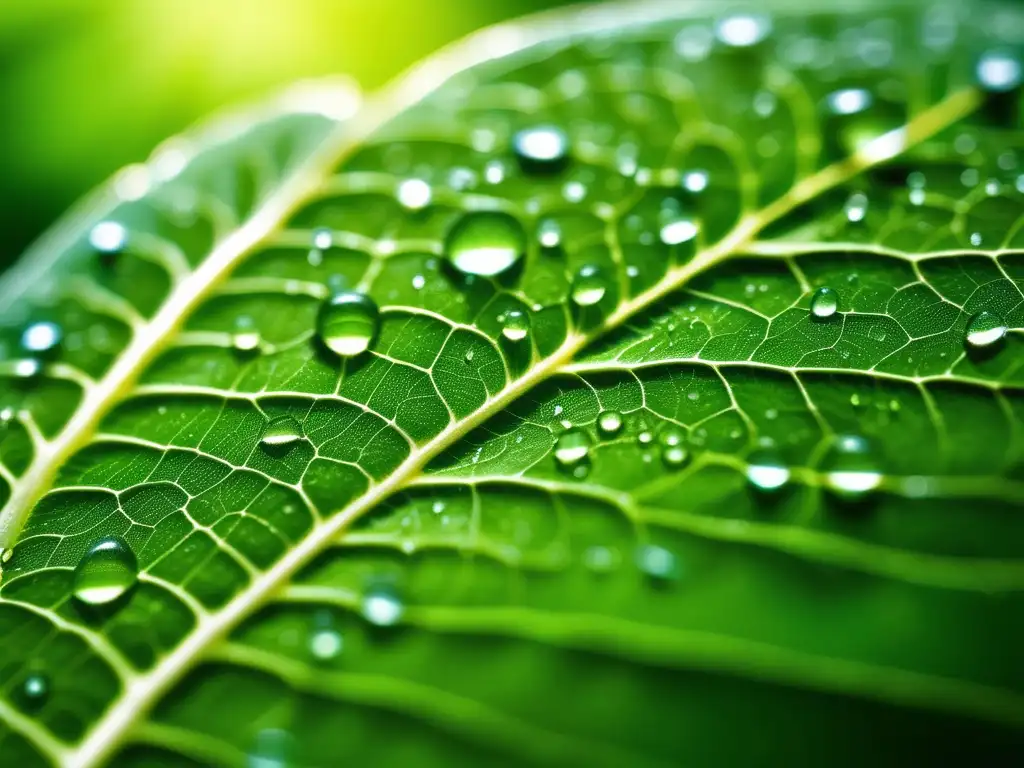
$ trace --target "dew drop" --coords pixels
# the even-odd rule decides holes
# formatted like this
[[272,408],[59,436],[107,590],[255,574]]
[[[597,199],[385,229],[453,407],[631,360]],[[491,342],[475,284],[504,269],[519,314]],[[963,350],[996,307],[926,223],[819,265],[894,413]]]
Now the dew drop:
[[682,178],[682,185],[688,192],[698,193],[703,191],[707,188],[709,181],[709,174],[703,170],[694,170],[684,174]]
[[103,221],[95,225],[89,233],[89,242],[92,247],[101,253],[112,254],[119,252],[125,247],[128,235],[126,229],[122,224],[111,221]]
[[588,457],[591,443],[589,436],[585,431],[578,429],[570,429],[560,435],[555,444],[554,456],[557,463],[564,468],[572,468]]
[[789,468],[775,451],[768,449],[758,449],[749,456],[746,477],[752,488],[761,491],[771,492],[783,488],[790,479],[791,473]]
[[870,92],[864,89],[856,88],[833,91],[826,98],[827,106],[832,113],[839,115],[849,115],[861,112],[870,107],[872,103],[872,97]]
[[990,347],[1003,339],[1008,329],[1004,320],[994,312],[983,310],[973,315],[969,320],[967,325],[965,341],[968,346],[978,349]]
[[470,212],[462,217],[449,231],[446,238],[445,251],[450,262],[460,272],[467,275],[494,276],[506,271],[518,261],[526,250],[526,237],[522,226],[516,219],[506,213],[496,212]]
[[830,448],[821,465],[825,471],[825,483],[827,488],[839,497],[846,500],[856,500],[864,498],[881,484],[882,478],[870,446],[863,437],[847,435],[838,437]]
[[595,265],[584,265],[578,271],[571,285],[571,298],[578,306],[592,306],[601,301],[607,290],[606,280],[599,267]]
[[26,358],[15,361],[13,372],[15,377],[22,379],[31,379],[39,375],[42,370],[42,363],[38,360],[34,358]]
[[251,317],[245,316],[239,316],[235,322],[235,327],[231,337],[232,346],[238,351],[245,353],[254,351],[259,347],[261,340],[258,330],[255,328]]
[[1020,61],[1005,52],[991,51],[981,55],[977,65],[976,74],[980,85],[987,90],[998,92],[1003,92],[1011,90],[1022,83],[1022,66]]
[[699,230],[697,226],[692,220],[685,218],[678,218],[662,226],[659,235],[662,242],[668,245],[675,245],[692,240],[697,234]]
[[606,436],[613,436],[619,433],[623,425],[623,419],[619,412],[612,410],[607,410],[600,413],[597,421],[600,432]]
[[569,156],[569,141],[565,132],[554,126],[547,125],[522,129],[513,136],[513,149],[520,164],[524,171],[531,172],[553,171],[563,167]]
[[360,606],[360,613],[364,619],[375,626],[384,627],[395,626],[401,619],[405,610],[404,604],[398,593],[393,587],[385,585],[378,585],[367,590],[363,596]]
[[269,447],[289,445],[301,439],[304,435],[302,427],[298,420],[288,414],[270,419],[265,426],[260,441],[262,445]]
[[118,537],[106,537],[94,543],[83,556],[74,570],[73,579],[73,593],[75,598],[88,605],[103,605],[111,603],[123,595],[135,584],[138,574],[138,567],[135,554],[124,540]]
[[318,661],[329,661],[338,657],[343,649],[343,637],[337,630],[329,613],[322,613],[315,616],[314,627],[309,637],[308,647],[311,656]]
[[529,317],[526,313],[518,309],[511,309],[504,314],[502,322],[502,335],[507,339],[514,342],[521,341],[527,337],[529,333],[530,324]]
[[767,17],[744,14],[738,14],[721,19],[716,26],[716,35],[721,42],[727,45],[735,47],[748,47],[756,44],[765,38],[771,31],[771,23]]
[[44,675],[40,673],[32,673],[26,677],[21,687],[21,694],[26,704],[30,707],[38,707],[45,701],[49,694],[50,686],[48,678]]
[[339,356],[350,357],[360,354],[368,349],[377,332],[379,323],[379,310],[374,301],[363,293],[352,291],[341,291],[330,297],[322,306],[318,315],[317,326],[319,337],[325,346]]
[[432,198],[432,191],[429,185],[421,179],[406,179],[399,184],[396,195],[399,203],[408,210],[415,211],[421,210],[429,204]]
[[326,250],[332,247],[333,241],[333,233],[331,229],[326,227],[320,227],[312,231],[312,241],[314,248],[321,250]]
[[638,549],[636,555],[636,564],[641,573],[653,579],[661,581],[675,580],[679,578],[679,565],[677,557],[669,550],[663,547],[655,545],[645,545]]
[[852,223],[857,223],[863,221],[867,213],[868,201],[867,196],[862,193],[853,193],[844,206],[844,212],[848,221]]
[[637,437],[638,443],[644,446],[649,445],[653,442],[653,433],[646,428],[642,427],[640,432],[638,433]]
[[41,321],[30,324],[24,331],[21,338],[21,346],[28,353],[45,353],[50,352],[57,348],[63,336],[62,330],[57,324],[47,321]]
[[812,317],[816,319],[828,319],[836,314],[838,307],[838,295],[835,290],[829,287],[820,287],[813,295],[811,299],[810,308]]
[[562,235],[560,227],[556,221],[552,219],[544,219],[539,223],[537,231],[537,238],[539,243],[542,248],[549,250],[557,249],[561,244]]
[[661,449],[662,462],[670,468],[678,468],[686,464],[690,458],[689,453],[683,444],[684,440],[684,433],[678,427],[669,426],[660,431],[658,438]]

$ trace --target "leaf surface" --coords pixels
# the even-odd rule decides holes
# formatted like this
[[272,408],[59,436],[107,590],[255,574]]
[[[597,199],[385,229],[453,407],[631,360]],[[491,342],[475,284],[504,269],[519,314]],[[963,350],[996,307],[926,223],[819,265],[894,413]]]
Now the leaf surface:
[[[79,216],[5,280],[3,481],[0,544],[14,546],[0,585],[0,764],[329,766],[334,764],[849,765],[996,756],[1021,747],[1024,718],[1021,408],[1020,108],[1021,10],[1004,4],[855,3],[842,12],[777,1],[766,11],[722,11],[718,3],[610,5],[490,31],[426,64],[347,122],[286,111],[203,148],[175,175],[128,202]],[[138,584],[108,606],[88,606],[75,596],[75,570],[98,541],[116,535],[139,562]],[[367,293],[381,310],[368,352],[341,359],[322,334],[323,305],[341,290]],[[485,257],[516,261],[498,275],[467,275],[454,267],[472,224]],[[568,141],[568,158],[523,157],[528,133],[549,125]],[[158,180],[177,168],[165,150],[146,172]],[[45,348],[49,321],[61,330],[59,349]]]

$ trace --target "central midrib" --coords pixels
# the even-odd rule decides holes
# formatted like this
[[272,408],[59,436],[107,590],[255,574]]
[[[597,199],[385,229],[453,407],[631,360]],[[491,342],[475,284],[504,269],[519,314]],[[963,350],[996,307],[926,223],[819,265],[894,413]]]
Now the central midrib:
[[[309,535],[219,612],[202,616],[187,639],[147,674],[134,679],[76,750],[65,753],[63,764],[72,768],[92,768],[108,758],[134,723],[217,641],[229,632],[331,543],[352,521],[403,487],[435,456],[567,364],[585,346],[740,249],[766,227],[806,201],[843,182],[875,164],[891,158],[893,153],[880,152],[875,142],[892,141],[890,133],[866,145],[850,157],[826,167],[794,185],[789,192],[758,213],[745,216],[727,237],[697,255],[691,262],[670,269],[658,284],[620,305],[593,335],[571,333],[557,351],[507,386],[464,421],[455,422],[410,455],[387,480],[375,486],[348,507],[315,526]],[[981,95],[972,88],[954,94],[916,117],[901,130],[905,140],[898,155],[910,145],[930,136],[977,108]]]

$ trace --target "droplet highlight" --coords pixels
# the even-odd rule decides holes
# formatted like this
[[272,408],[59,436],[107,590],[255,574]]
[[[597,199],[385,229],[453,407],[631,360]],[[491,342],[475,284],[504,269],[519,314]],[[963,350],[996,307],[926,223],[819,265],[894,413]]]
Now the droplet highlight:
[[966,330],[965,342],[970,348],[981,349],[990,348],[1002,340],[1006,335],[1008,328],[1002,317],[993,312],[983,310],[975,314],[969,319]]
[[138,574],[138,566],[135,554],[124,540],[118,537],[106,537],[94,543],[83,556],[74,570],[73,579],[73,596],[83,603],[94,606],[109,604],[122,596],[135,584]]
[[502,335],[507,339],[514,342],[522,341],[528,336],[530,328],[530,323],[529,316],[523,311],[519,309],[511,309],[504,313],[502,321]]
[[284,415],[269,420],[265,426],[260,440],[261,444],[267,447],[287,446],[303,438],[304,433],[300,422],[292,416]]
[[822,462],[822,467],[825,472],[825,486],[841,499],[853,501],[862,499],[880,486],[882,477],[874,454],[868,442],[863,437],[846,435],[837,437]]
[[836,291],[829,287],[820,287],[813,295],[811,299],[810,308],[812,318],[820,320],[824,320],[833,317],[836,313],[838,309],[838,295]]
[[571,297],[574,303],[582,307],[595,305],[603,299],[607,291],[607,281],[601,269],[595,265],[584,265],[578,271],[571,285]]
[[361,354],[368,349],[377,333],[379,324],[379,310],[375,302],[365,294],[353,291],[342,291],[331,296],[322,306],[318,316],[317,327],[319,338],[329,350],[342,357],[351,357]]
[[603,435],[608,436],[615,436],[621,431],[623,424],[623,420],[622,416],[619,412],[610,410],[600,412],[597,420],[598,428]]
[[588,457],[591,445],[590,436],[582,429],[570,429],[560,435],[555,444],[554,455],[556,462],[563,468],[571,469]]
[[380,585],[368,589],[363,596],[360,606],[360,612],[364,619],[375,626],[388,627],[397,624],[401,619],[405,611],[405,607],[397,591],[393,587]]
[[514,135],[512,143],[515,154],[524,172],[534,172],[555,171],[561,169],[568,161],[570,149],[568,135],[556,126],[544,125],[522,129]]
[[748,458],[746,476],[751,488],[761,492],[774,492],[780,490],[789,482],[791,475],[791,470],[776,452],[768,449],[761,449],[752,453]]

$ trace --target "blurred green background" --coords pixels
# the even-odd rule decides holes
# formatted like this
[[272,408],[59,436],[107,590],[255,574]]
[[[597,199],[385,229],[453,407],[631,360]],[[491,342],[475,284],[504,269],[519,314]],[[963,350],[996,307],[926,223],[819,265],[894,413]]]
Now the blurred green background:
[[430,52],[480,27],[542,9],[568,4],[567,0],[185,0],[0,0],[0,186],[1,268],[6,267],[76,200],[124,164],[143,160],[158,142],[223,106],[253,99],[300,78],[347,72],[366,90],[374,90]]

